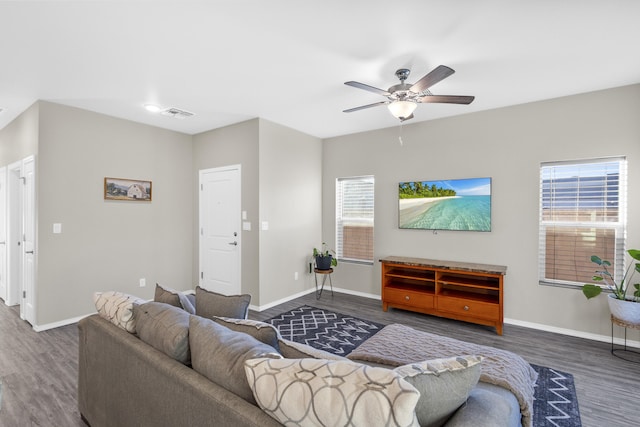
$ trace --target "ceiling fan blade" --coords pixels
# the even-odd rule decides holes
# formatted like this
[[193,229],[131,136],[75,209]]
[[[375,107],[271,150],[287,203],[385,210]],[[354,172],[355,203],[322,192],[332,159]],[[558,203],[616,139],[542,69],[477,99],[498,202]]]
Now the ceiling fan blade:
[[413,112],[411,115],[405,118],[400,118],[400,121],[403,122],[411,119],[414,118]]
[[352,108],[351,109],[343,110],[343,112],[348,113],[365,109],[382,105],[388,104],[390,101],[382,101],[375,103],[361,106]]
[[451,75],[456,71],[448,67],[443,65],[440,65],[423,77],[412,86],[409,90],[415,93],[421,93],[442,80]]
[[473,96],[468,96],[446,95],[427,95],[420,98],[417,98],[417,102],[422,103],[439,103],[462,104],[469,104],[476,98]]
[[343,83],[346,85],[365,90],[378,94],[385,96],[389,96],[390,94],[388,91],[381,89],[355,81],[350,81]]

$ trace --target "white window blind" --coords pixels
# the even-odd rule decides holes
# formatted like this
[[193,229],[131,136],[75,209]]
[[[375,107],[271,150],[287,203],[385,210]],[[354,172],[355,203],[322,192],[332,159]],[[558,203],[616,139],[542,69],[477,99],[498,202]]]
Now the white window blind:
[[364,176],[359,177],[337,178],[336,183],[336,252],[339,259],[349,261],[373,263],[374,200],[374,176]]
[[591,262],[591,256],[596,255],[611,262],[616,280],[620,279],[624,268],[626,212],[626,159],[621,157],[579,161],[541,163],[540,172],[539,280],[541,284],[562,285],[573,286],[591,282],[597,266]]

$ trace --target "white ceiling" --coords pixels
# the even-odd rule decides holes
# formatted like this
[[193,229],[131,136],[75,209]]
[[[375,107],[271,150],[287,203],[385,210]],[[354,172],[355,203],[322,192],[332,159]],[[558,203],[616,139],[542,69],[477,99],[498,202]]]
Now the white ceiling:
[[[0,1],[0,129],[37,100],[46,100],[191,134],[259,117],[323,138],[394,126],[398,123],[384,106],[346,114],[341,110],[383,100],[382,96],[343,85],[345,81],[354,80],[385,89],[398,82],[393,72],[398,68],[411,68],[411,84],[441,63],[456,70],[456,74],[430,88],[434,94],[476,95],[472,105],[421,104],[416,111],[414,122],[513,105],[640,82],[640,0],[404,0],[349,0],[117,1]],[[142,107],[147,102],[194,112],[196,116],[181,120],[146,112]]]

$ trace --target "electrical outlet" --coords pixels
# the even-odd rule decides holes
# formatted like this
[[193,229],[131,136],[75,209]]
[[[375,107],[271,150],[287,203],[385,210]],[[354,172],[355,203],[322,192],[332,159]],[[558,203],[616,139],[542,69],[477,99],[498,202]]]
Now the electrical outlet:
[[145,278],[141,278],[139,281],[139,286],[141,287],[145,287],[146,285],[146,280]]

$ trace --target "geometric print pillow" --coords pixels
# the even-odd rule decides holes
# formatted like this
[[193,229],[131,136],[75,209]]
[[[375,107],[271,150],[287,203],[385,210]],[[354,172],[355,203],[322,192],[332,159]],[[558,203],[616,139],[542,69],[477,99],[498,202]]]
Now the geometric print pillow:
[[482,356],[467,355],[447,358],[429,360],[397,367],[393,370],[417,389],[420,393],[420,398],[416,408],[416,415],[421,426],[435,427],[444,425],[456,410],[467,401],[469,394],[478,382],[481,372]]
[[419,426],[415,414],[415,407],[419,398],[419,392],[392,370],[368,366],[350,361],[342,361],[315,359],[280,359],[258,358],[245,361],[245,370],[248,382],[261,409],[284,425],[309,426]]
[[98,292],[94,293],[94,300],[95,306],[99,315],[108,320],[115,325],[131,333],[136,333],[135,323],[135,319],[133,315],[133,304],[144,304],[146,300],[120,292],[109,291],[107,292]]

